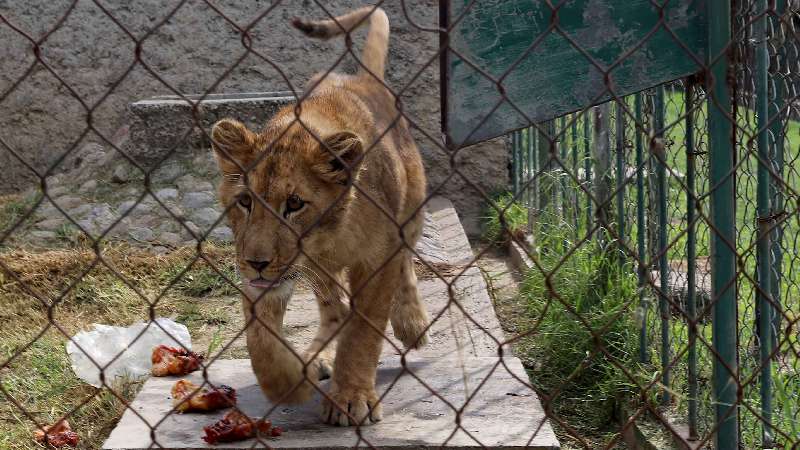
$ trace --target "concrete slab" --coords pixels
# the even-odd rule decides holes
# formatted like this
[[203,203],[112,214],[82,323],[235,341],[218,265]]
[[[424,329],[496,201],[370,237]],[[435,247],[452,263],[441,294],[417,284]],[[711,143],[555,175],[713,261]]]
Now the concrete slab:
[[[273,411],[258,388],[247,360],[219,360],[210,366],[208,373],[210,383],[231,385],[240,391],[240,407],[249,414],[263,415],[269,412],[269,418],[290,431],[283,438],[262,444],[277,448],[338,448],[360,446],[384,448],[473,447],[556,449],[559,445],[534,392],[524,384],[529,383],[521,363],[515,358],[498,359],[498,348],[505,340],[481,272],[472,263],[474,256],[451,202],[442,198],[433,198],[428,202],[424,237],[415,249],[423,263],[418,264],[419,289],[433,321],[427,347],[407,355],[407,373],[392,383],[403,372],[398,355],[402,348],[388,327],[378,379],[378,392],[388,391],[384,401],[384,422],[361,430],[364,440],[359,442],[356,430],[321,425],[316,414],[319,398],[300,408],[279,407]],[[156,447],[185,449],[207,448],[201,440],[202,427],[217,420],[221,415],[166,415],[170,409],[169,392],[174,379],[148,379],[132,406],[135,412],[127,411],[103,448],[127,449]],[[290,302],[284,324],[286,338],[299,350],[313,338],[318,322],[317,304],[309,292],[300,290]],[[455,411],[476,391],[460,418],[466,431],[455,429]],[[155,431],[156,442],[151,442],[150,427],[162,420]],[[438,396],[422,385],[418,380],[424,380]],[[231,346],[245,346],[242,337]],[[230,448],[251,448],[252,442]],[[192,374],[193,379],[201,379],[201,374]]]
[[129,155],[142,162],[152,162],[157,161],[167,154],[189,150],[193,147],[208,147],[207,136],[213,123],[223,118],[229,117],[242,121],[252,129],[260,129],[267,120],[281,107],[294,101],[294,96],[289,92],[275,92],[238,93],[228,94],[211,94],[200,100],[200,96],[195,95],[177,96],[159,96],[131,103],[128,108],[130,128],[130,143],[126,149]]
[[[238,405],[241,411],[254,417],[266,417],[287,431],[281,438],[245,441],[217,446],[223,448],[283,448],[334,449],[360,447],[395,448],[424,448],[433,447],[558,449],[558,443],[540,408],[536,407],[535,393],[518,380],[528,380],[518,358],[465,358],[465,375],[452,371],[455,363],[451,358],[409,358],[404,370],[398,357],[383,359],[378,371],[378,391],[384,394],[384,421],[357,429],[320,425],[318,414],[320,396],[302,407],[273,407],[263,396],[251,371],[249,360],[219,360],[208,369],[208,379],[211,384],[227,384],[237,389],[240,399]],[[169,392],[176,378],[165,377],[148,379],[131,407],[139,416],[129,411],[105,443],[104,449],[203,449],[211,447],[201,440],[203,426],[219,420],[225,412],[206,414],[170,414],[171,404]],[[203,379],[199,372],[187,377],[198,384]],[[457,410],[462,409],[459,428],[456,424]],[[424,380],[430,390],[417,380]]]

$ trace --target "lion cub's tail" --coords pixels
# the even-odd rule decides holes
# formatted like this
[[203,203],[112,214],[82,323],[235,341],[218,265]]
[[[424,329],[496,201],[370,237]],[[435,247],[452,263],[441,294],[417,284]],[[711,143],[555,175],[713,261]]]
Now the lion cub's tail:
[[383,81],[385,71],[385,67],[388,50],[389,24],[388,17],[382,8],[366,6],[332,19],[315,21],[309,21],[299,18],[293,18],[292,25],[303,32],[308,36],[321,39],[327,39],[347,33],[366,23],[368,18],[370,27],[361,60],[363,65],[359,72],[363,72],[364,68]]

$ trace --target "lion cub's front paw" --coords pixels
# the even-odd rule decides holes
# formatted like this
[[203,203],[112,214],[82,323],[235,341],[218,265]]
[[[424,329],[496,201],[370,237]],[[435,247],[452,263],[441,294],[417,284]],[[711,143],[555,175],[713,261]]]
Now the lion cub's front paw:
[[322,418],[323,422],[334,425],[345,426],[354,426],[358,424],[366,424],[378,422],[382,419],[382,412],[378,397],[374,389],[358,389],[350,388],[340,389],[333,385],[328,395],[332,399],[334,403],[323,397],[322,410]]

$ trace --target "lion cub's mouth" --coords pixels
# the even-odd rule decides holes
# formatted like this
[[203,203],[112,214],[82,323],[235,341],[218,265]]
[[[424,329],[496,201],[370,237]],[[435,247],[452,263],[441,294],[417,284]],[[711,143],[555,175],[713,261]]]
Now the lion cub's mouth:
[[283,284],[284,280],[282,279],[268,280],[260,277],[256,279],[247,280],[245,284],[251,287],[268,290],[277,289]]

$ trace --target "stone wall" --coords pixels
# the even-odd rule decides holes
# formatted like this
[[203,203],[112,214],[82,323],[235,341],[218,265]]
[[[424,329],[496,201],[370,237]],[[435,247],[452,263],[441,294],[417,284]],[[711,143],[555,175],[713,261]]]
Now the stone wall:
[[[126,106],[133,101],[159,94],[299,90],[314,73],[332,67],[345,49],[343,40],[321,42],[305,39],[289,26],[289,18],[298,15],[324,17],[325,13],[316,3],[306,0],[283,1],[250,29],[254,53],[248,53],[235,26],[245,27],[260,13],[273,7],[272,2],[262,0],[213,2],[235,25],[225,20],[203,1],[190,0],[182,4],[175,0],[108,0],[101,3],[118,24],[90,0],[78,0],[70,12],[71,2],[0,0],[0,14],[36,39],[53,30],[41,46],[41,55],[47,66],[36,62],[31,43],[6,25],[0,22],[0,140],[14,149],[42,173],[63,154],[91,142],[105,143],[125,121]],[[474,233],[483,203],[458,174],[448,179],[452,172],[450,157],[431,140],[440,137],[438,34],[419,28],[436,27],[439,2],[432,0],[405,0],[407,18],[399,0],[384,2],[392,24],[391,50],[387,81],[401,96],[409,118],[431,138],[416,130],[417,141],[426,161],[431,190],[453,199],[469,231]],[[460,172],[488,193],[507,184],[507,154],[501,142],[490,142],[462,151],[455,160]],[[26,187],[36,177],[0,145],[0,163],[9,168],[0,181],[0,192],[12,192]],[[364,3],[351,0],[321,1],[335,15]],[[336,69],[353,71],[353,62],[346,58]],[[141,59],[135,59],[136,43],[128,33],[141,42]],[[363,41],[363,30],[354,39],[357,46]],[[174,8],[178,11],[170,20],[163,21]],[[16,81],[29,71],[28,76],[17,85]],[[61,82],[47,69],[57,72]]]

